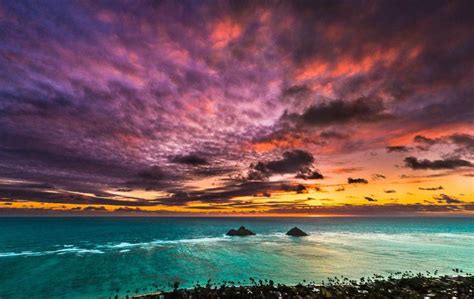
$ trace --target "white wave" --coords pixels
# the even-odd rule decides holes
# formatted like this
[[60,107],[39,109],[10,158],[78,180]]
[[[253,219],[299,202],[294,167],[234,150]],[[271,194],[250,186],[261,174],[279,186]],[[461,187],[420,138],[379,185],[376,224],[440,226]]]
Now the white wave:
[[67,248],[59,250],[51,251],[45,251],[46,254],[53,254],[57,253],[58,254],[75,253],[82,254],[86,253],[101,254],[105,252],[95,249],[86,249],[74,247],[70,248]]
[[55,254],[62,255],[71,253],[80,254],[101,254],[105,252],[95,249],[87,249],[75,247],[70,247],[68,248],[61,249],[57,250],[39,251],[33,251],[11,252],[0,252],[0,257],[4,257],[27,256],[39,256]]
[[0,257],[11,257],[18,256],[33,255],[37,255],[39,254],[34,252],[28,251],[25,251],[21,252],[0,252]]
[[223,241],[228,241],[232,239],[229,237],[224,236],[222,237],[208,237],[189,239],[182,239],[174,241],[164,241],[167,242],[171,242],[171,244],[176,243],[209,243]]
[[123,242],[116,244],[99,245],[96,247],[101,248],[114,249],[135,248],[137,247],[142,248],[147,248],[155,246],[160,246],[176,244],[196,243],[210,243],[222,241],[228,241],[232,239],[229,237],[205,237],[201,238],[182,239],[174,240],[155,240],[148,242],[139,242],[135,243]]
[[[77,254],[102,254],[108,252],[119,252],[124,253],[136,248],[143,249],[151,249],[155,247],[159,247],[184,244],[214,244],[220,242],[231,242],[263,244],[270,245],[274,244],[279,245],[289,242],[293,243],[295,239],[286,235],[285,233],[271,233],[267,234],[258,234],[255,236],[246,238],[225,236],[217,237],[188,238],[173,240],[155,240],[148,242],[141,242],[133,243],[129,242],[111,243],[103,245],[96,245],[89,249],[77,247],[69,244],[61,245],[61,249],[54,250],[40,251],[4,252],[0,252],[0,257],[31,256]],[[304,238],[298,239],[302,244],[309,242],[332,245],[354,245],[357,241],[368,242],[378,242],[382,241],[389,242],[412,243],[439,243],[448,244],[455,243],[462,244],[474,242],[474,233],[468,233],[378,233],[356,232],[326,232],[308,231],[309,236]]]
[[97,247],[102,248],[110,248],[115,249],[126,248],[142,246],[148,243],[135,243],[121,242],[121,243],[109,245],[100,245]]
[[474,240],[474,234],[470,233],[456,233],[458,234],[452,233],[437,233],[439,234],[435,234],[439,237],[452,238],[467,239]]
[[[302,242],[331,243],[336,244],[346,244],[353,241],[380,241],[403,242],[431,241],[434,239],[442,240],[448,238],[465,238],[474,240],[474,234],[457,234],[435,233],[367,233],[345,232],[321,232],[309,231],[310,236],[304,238],[298,239]],[[285,241],[296,240],[284,233],[271,233],[267,234],[258,234],[254,236],[246,238],[225,236],[219,237],[209,237],[169,240],[155,240],[148,242],[140,242],[134,243],[124,242],[113,244],[101,245],[97,245],[97,248],[110,250],[121,249],[119,250],[136,248],[145,249],[150,249],[154,247],[158,247],[183,244],[201,244],[223,242],[238,242],[242,243],[246,242],[264,244],[279,244]]]

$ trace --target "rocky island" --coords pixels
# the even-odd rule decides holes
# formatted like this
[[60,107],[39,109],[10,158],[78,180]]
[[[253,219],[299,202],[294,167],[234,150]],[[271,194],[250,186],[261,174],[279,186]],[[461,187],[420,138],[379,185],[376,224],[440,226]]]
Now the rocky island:
[[229,236],[249,236],[254,235],[256,234],[243,226],[240,227],[240,228],[236,230],[234,229],[229,230],[226,235]]
[[300,237],[308,236],[309,235],[297,227],[293,227],[293,228],[289,230],[289,231],[285,234],[289,236]]

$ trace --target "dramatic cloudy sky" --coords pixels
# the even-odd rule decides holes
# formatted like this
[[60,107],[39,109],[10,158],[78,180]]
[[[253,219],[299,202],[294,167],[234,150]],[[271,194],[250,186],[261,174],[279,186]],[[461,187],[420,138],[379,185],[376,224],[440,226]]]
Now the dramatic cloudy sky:
[[181,215],[195,214],[272,215],[384,215],[391,214],[474,213],[474,1],[466,1],[64,1],[12,1],[0,1],[0,214],[148,214]]

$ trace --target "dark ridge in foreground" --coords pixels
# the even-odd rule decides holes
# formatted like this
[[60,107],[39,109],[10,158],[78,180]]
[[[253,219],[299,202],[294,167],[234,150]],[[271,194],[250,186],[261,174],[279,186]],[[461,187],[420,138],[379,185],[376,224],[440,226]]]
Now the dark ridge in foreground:
[[[455,276],[437,276],[437,270],[432,276],[430,272],[423,274],[413,274],[412,272],[398,273],[385,277],[378,275],[368,278],[362,278],[358,281],[341,277],[330,278],[320,284],[303,282],[297,285],[291,286],[276,284],[271,280],[260,281],[250,278],[250,284],[244,286],[231,282],[224,282],[220,285],[212,284],[210,279],[204,287],[198,283],[192,289],[180,289],[178,282],[174,283],[172,291],[154,293],[142,295],[135,295],[130,298],[151,299],[184,298],[188,299],[221,298],[255,298],[262,299],[269,298],[274,299],[333,298],[474,298],[474,277],[470,274],[459,274],[463,272],[454,268]],[[119,298],[116,294],[115,298]]]

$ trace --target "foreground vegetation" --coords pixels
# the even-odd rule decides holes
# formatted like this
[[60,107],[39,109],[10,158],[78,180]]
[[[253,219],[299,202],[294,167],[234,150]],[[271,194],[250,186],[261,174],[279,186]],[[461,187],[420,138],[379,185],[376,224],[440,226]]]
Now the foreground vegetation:
[[176,281],[170,291],[158,291],[144,295],[135,295],[128,298],[155,299],[182,298],[257,298],[261,299],[270,298],[387,298],[474,298],[474,275],[466,274],[454,268],[454,275],[440,276],[436,273],[415,274],[411,272],[396,273],[387,277],[376,275],[358,280],[353,280],[337,277],[328,279],[318,284],[314,282],[305,282],[292,286],[276,284],[271,280],[257,280],[250,278],[250,285],[242,285],[232,282],[224,282],[220,284],[214,284],[209,281],[204,285],[196,284],[193,288],[187,289],[180,288]]

